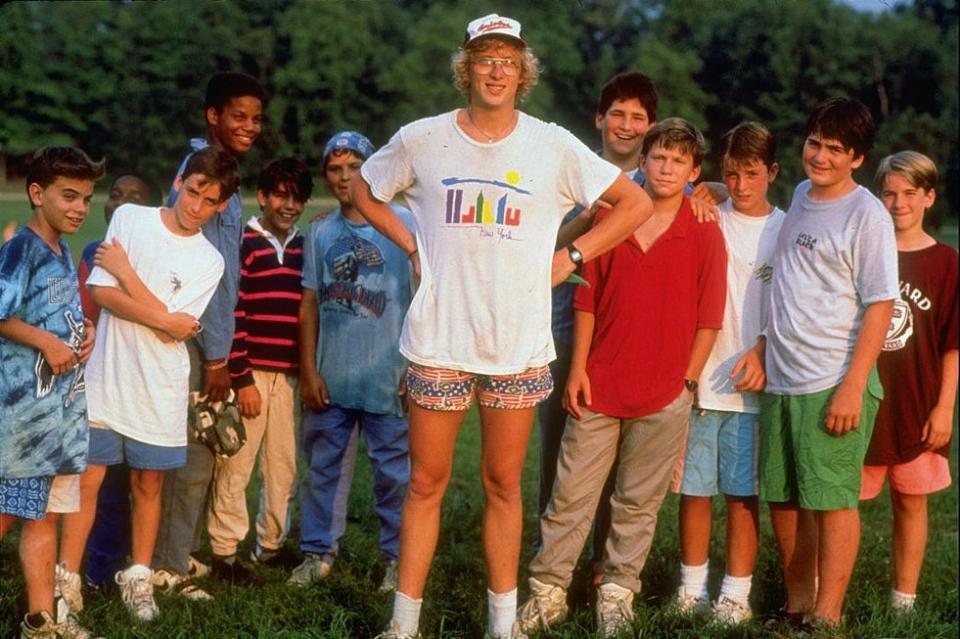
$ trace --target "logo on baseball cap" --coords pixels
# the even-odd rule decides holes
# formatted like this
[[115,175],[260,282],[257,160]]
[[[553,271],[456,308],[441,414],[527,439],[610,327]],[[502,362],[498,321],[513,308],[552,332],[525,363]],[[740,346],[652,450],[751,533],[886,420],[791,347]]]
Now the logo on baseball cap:
[[368,138],[358,132],[352,131],[343,131],[335,134],[327,143],[324,148],[323,155],[323,160],[325,163],[330,154],[335,150],[349,150],[357,154],[361,159],[366,160],[375,152],[375,148]]
[[488,15],[471,21],[467,26],[464,44],[465,45],[480,37],[494,35],[502,36],[513,39],[519,42],[522,46],[526,46],[526,42],[521,36],[521,26],[519,22],[513,19],[495,14]]

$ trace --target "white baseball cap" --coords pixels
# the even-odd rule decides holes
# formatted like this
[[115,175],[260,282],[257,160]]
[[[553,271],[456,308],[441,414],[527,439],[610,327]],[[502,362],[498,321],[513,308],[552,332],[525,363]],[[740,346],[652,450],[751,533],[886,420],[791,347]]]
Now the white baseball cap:
[[526,46],[526,42],[521,36],[521,26],[519,22],[511,18],[500,16],[497,14],[491,14],[477,19],[470,22],[467,27],[464,45],[478,38],[493,35],[497,35],[513,39],[519,42],[522,46]]

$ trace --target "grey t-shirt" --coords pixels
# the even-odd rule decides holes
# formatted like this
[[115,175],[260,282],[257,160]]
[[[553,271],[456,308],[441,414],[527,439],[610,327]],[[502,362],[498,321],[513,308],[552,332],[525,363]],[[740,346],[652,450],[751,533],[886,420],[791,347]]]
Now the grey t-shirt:
[[795,395],[817,392],[839,384],[848,369],[867,305],[898,298],[897,252],[893,224],[882,203],[861,185],[843,197],[828,201],[816,201],[809,199],[810,181],[803,181],[796,189],[779,237],[774,263],[774,276],[771,288],[771,310],[767,333],[766,365],[768,381],[766,392]]

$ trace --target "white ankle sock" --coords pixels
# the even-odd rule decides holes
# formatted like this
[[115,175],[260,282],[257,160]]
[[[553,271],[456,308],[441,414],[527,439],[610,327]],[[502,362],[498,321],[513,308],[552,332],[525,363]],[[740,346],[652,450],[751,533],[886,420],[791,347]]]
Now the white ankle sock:
[[135,578],[140,579],[149,578],[153,575],[151,569],[147,566],[139,564],[133,564],[124,571],[127,578]]
[[725,573],[722,583],[720,593],[720,597],[725,596],[736,601],[741,604],[748,605],[752,582],[752,575],[741,577],[735,577]]
[[894,589],[891,591],[890,602],[891,607],[895,610],[912,610],[914,607],[917,595],[914,593],[904,593]]
[[488,628],[490,636],[494,639],[510,639],[513,625],[516,619],[517,599],[517,588],[504,593],[495,593],[488,589],[487,593],[488,613]]
[[414,599],[401,592],[397,591],[395,595],[392,618],[396,623],[400,633],[412,636],[416,636],[418,632],[419,622],[419,617],[423,599]]
[[686,593],[695,595],[704,599],[708,597],[707,588],[709,562],[706,562],[699,566],[691,566],[681,563],[681,580],[680,584]]

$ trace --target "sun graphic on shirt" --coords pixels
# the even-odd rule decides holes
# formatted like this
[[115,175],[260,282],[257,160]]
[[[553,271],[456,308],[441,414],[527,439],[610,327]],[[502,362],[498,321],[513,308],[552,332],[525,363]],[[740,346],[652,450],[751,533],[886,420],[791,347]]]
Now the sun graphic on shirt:
[[505,177],[505,181],[512,186],[516,186],[520,181],[520,175],[516,170],[511,170],[506,173]]

